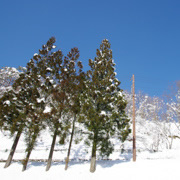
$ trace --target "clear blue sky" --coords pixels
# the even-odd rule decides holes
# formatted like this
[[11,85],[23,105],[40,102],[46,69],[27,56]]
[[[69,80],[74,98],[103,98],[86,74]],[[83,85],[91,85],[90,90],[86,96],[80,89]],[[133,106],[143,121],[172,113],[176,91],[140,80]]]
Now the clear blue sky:
[[121,88],[131,90],[131,80],[132,74],[135,74],[136,84],[136,91],[140,90],[152,96],[161,96],[169,84],[180,79],[180,0],[47,0],[5,0],[7,1],[0,0],[0,67],[8,66],[12,67],[25,66],[26,64],[38,50],[51,36],[55,36],[57,40],[56,44],[58,49],[62,49],[65,55],[72,47],[78,47],[81,55],[80,58],[83,63],[86,71],[88,68],[88,59],[95,57],[97,48],[105,37],[110,41],[113,52],[113,57],[116,63],[117,77],[121,82]]

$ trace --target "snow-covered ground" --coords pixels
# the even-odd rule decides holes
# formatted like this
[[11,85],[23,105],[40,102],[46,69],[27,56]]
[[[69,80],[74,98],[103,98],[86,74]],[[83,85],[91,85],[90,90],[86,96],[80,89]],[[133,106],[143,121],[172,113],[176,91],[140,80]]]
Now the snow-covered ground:
[[89,172],[89,162],[77,163],[70,163],[70,167],[66,172],[64,169],[64,163],[53,163],[51,168],[47,173],[45,170],[45,163],[30,163],[27,170],[25,172],[21,172],[22,165],[19,163],[13,163],[8,169],[3,169],[4,163],[0,163],[0,174],[1,180],[13,179],[24,180],[24,179],[29,180],[40,180],[40,179],[44,180],[69,179],[81,180],[96,179],[94,180],[101,179],[116,179],[129,180],[133,179],[138,180],[180,180],[179,167],[179,161],[176,159],[172,159],[150,160],[138,160],[137,158],[137,162],[123,162],[118,160],[112,161],[99,161],[97,164],[97,170],[94,174]]
[[[67,171],[64,170],[65,166],[64,160],[67,153],[67,149],[68,145],[64,146],[58,144],[58,139],[53,156],[54,161],[49,171],[45,172],[46,162],[37,162],[31,161],[28,163],[28,167],[26,171],[22,173],[22,166],[21,162],[13,162],[10,167],[4,169],[5,162],[0,162],[0,179],[3,180],[13,179],[24,180],[24,179],[29,180],[44,179],[42,180],[71,179],[85,180],[92,179],[105,179],[140,180],[179,180],[180,178],[179,168],[180,156],[180,140],[175,138],[173,145],[173,149],[169,150],[164,149],[164,150],[160,152],[152,153],[148,151],[137,151],[137,161],[133,162],[131,153],[132,141],[126,142],[125,147],[125,151],[122,155],[121,150],[121,145],[118,140],[114,140],[115,146],[115,150],[113,154],[109,157],[112,160],[98,160],[97,163],[96,173],[89,173],[90,163],[89,158],[90,160],[91,149],[85,146],[82,141],[80,144],[73,144],[71,154],[71,162],[69,163],[69,167]],[[49,134],[48,131],[44,131],[40,137],[37,144],[36,148],[32,152],[30,159],[48,159],[49,149],[51,144],[52,138]],[[9,139],[8,136],[4,136],[1,132],[0,135],[0,160],[6,160],[13,142],[13,138]],[[23,137],[21,137],[20,141],[17,147],[14,157],[15,160],[22,159],[25,157],[25,144],[23,141]]]

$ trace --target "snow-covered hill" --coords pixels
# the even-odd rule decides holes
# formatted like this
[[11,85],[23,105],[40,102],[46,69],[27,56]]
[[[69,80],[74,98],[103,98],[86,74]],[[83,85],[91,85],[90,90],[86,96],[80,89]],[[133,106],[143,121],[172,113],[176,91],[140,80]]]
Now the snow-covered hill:
[[[179,170],[180,154],[180,138],[173,139],[173,144],[172,149],[166,149],[165,146],[160,148],[158,152],[153,152],[152,149],[148,149],[153,143],[157,143],[153,135],[157,132],[152,130],[154,124],[150,122],[142,122],[138,119],[137,126],[137,162],[132,162],[132,145],[131,136],[123,145],[117,138],[113,139],[115,146],[115,150],[111,156],[110,154],[109,160],[102,160],[98,155],[97,168],[95,173],[91,173],[89,172],[91,149],[84,144],[83,141],[78,144],[73,143],[71,153],[69,167],[67,171],[64,170],[65,166],[65,159],[67,152],[68,145],[59,145],[57,140],[53,157],[53,162],[51,168],[47,173],[45,170],[46,164],[45,160],[48,158],[52,137],[47,130],[41,133],[36,148],[32,152],[27,170],[22,173],[22,166],[21,162],[13,162],[10,167],[5,169],[2,167],[6,164],[3,162],[0,163],[0,175],[1,179],[25,179],[29,180],[36,179],[45,179],[49,180],[64,179],[79,179],[77,180],[86,179],[111,179],[109,178],[128,180],[132,179],[143,180],[152,180],[156,179],[161,180],[175,180],[180,178]],[[8,135],[1,132],[0,137],[1,146],[0,147],[0,160],[2,161],[7,159],[13,140],[13,138],[8,138]],[[18,145],[14,156],[14,160],[22,160],[25,156],[25,144],[22,136]],[[145,130],[149,128],[149,132]]]

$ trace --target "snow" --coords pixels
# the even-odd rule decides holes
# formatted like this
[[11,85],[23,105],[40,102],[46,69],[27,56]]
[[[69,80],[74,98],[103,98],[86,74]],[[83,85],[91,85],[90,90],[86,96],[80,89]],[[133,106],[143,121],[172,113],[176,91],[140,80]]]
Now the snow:
[[[86,145],[82,143],[78,144],[73,143],[70,157],[71,159],[68,170],[66,171],[64,170],[65,164],[65,159],[67,152],[68,145],[59,145],[57,140],[53,156],[53,160],[51,168],[47,173],[45,170],[46,166],[46,162],[35,162],[31,160],[35,159],[39,159],[46,160],[49,154],[50,147],[52,139],[51,135],[49,134],[48,130],[44,130],[41,134],[36,147],[32,152],[30,157],[31,161],[28,163],[28,167],[26,171],[22,173],[22,166],[21,162],[13,162],[10,167],[4,169],[5,162],[0,162],[0,169],[1,179],[8,179],[30,180],[35,179],[54,180],[58,179],[67,180],[71,179],[86,180],[108,179],[139,180],[173,180],[178,180],[180,177],[179,171],[180,151],[180,139],[174,139],[173,149],[169,150],[169,149],[154,153],[145,150],[141,151],[137,150],[137,161],[135,162],[132,161],[132,141],[127,141],[124,145],[120,143],[118,139],[114,139],[115,149],[114,153],[109,156],[110,160],[102,160],[98,158],[97,165],[95,173],[90,173],[89,170],[90,166],[90,162],[91,148],[87,149]],[[1,144],[0,149],[0,160],[6,160],[8,156],[13,140],[13,138],[8,139],[7,133],[0,132],[0,140]],[[14,156],[14,160],[23,159],[25,156],[25,149],[24,136],[22,136],[18,145]],[[137,149],[143,149],[143,145],[137,141]],[[125,149],[124,153],[121,153],[120,147]],[[46,107],[45,111],[50,111],[50,107]]]
[[35,53],[34,56],[37,56],[39,54]]
[[47,113],[51,112],[51,107],[47,106],[46,106],[44,111],[43,112],[43,113]]
[[10,102],[11,101],[7,100],[3,103],[9,105],[10,105]]
[[51,71],[53,70],[49,67],[45,70],[50,71]]
[[[84,134],[76,138],[84,138],[79,144],[75,144],[76,135],[73,141],[70,157],[69,167],[67,171],[64,170],[65,166],[65,160],[68,148],[68,143],[65,145],[60,145],[58,136],[56,142],[52,165],[49,171],[47,173],[45,170],[52,140],[52,137],[48,129],[41,132],[37,144],[30,157],[30,160],[26,171],[22,173],[22,165],[20,161],[25,158],[25,148],[24,136],[20,137],[20,141],[18,145],[13,159],[19,162],[12,162],[11,166],[6,169],[3,168],[11,148],[13,140],[13,138],[8,138],[8,134],[0,132],[0,143],[1,141],[0,150],[0,169],[1,179],[17,179],[28,180],[37,179],[50,180],[63,179],[61,180],[75,179],[82,180],[87,179],[95,180],[100,179],[107,180],[105,179],[142,180],[179,180],[180,178],[179,170],[180,154],[180,139],[176,138],[173,141],[172,149],[166,149],[166,146],[170,137],[176,135],[180,137],[180,133],[177,129],[178,124],[166,122],[145,121],[140,114],[140,108],[146,108],[145,103],[149,99],[146,95],[143,102],[137,107],[136,120],[136,135],[137,159],[136,163],[132,161],[132,133],[124,143],[121,143],[117,137],[113,138],[112,140],[114,144],[114,152],[110,155],[109,160],[103,160],[97,151],[97,165],[95,173],[90,173],[89,170],[90,166],[91,148],[84,144],[84,140],[88,138]],[[44,112],[45,113],[51,112],[51,107],[46,106]],[[148,103],[147,105],[151,110],[154,105]],[[106,115],[106,111],[101,111],[100,115]],[[44,100],[39,98],[38,101],[40,102]],[[124,95],[120,91],[119,96]],[[156,146],[158,142],[159,147]],[[158,149],[155,153],[154,151]]]
[[54,45],[51,47],[54,49],[57,47]]
[[52,79],[48,81],[52,84],[54,83],[54,80],[53,81]]
[[122,92],[120,90],[118,93],[118,96],[123,96]]
[[116,160],[118,161],[113,161],[107,162],[99,161],[97,164],[97,172],[93,173],[88,172],[89,168],[89,162],[77,163],[70,163],[70,167],[66,172],[64,169],[64,163],[53,163],[53,165],[49,171],[45,173],[45,163],[31,163],[27,171],[21,173],[21,167],[19,163],[13,163],[8,169],[3,169],[4,163],[0,163],[1,179],[18,179],[22,180],[24,179],[28,180],[37,179],[52,180],[60,179],[65,180],[75,179],[82,180],[87,179],[85,180],[110,179],[137,180],[145,180],[143,179],[150,180],[178,180],[180,176],[178,172],[179,172],[179,165],[177,161],[171,160],[159,160],[158,162],[154,161],[142,161],[134,163],[132,162],[124,162]]
[[43,98],[37,98],[37,102],[40,103],[43,101],[45,101],[45,99]]
[[13,72],[18,73],[20,72],[15,68],[13,67],[11,68]]
[[105,111],[101,111],[100,115],[106,115],[106,112]]

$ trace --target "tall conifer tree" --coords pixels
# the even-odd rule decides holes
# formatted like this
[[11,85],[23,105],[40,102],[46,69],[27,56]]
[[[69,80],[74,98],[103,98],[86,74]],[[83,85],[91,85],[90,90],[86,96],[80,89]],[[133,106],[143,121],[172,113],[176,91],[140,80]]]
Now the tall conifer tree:
[[126,102],[122,94],[122,90],[119,88],[120,82],[116,77],[115,68],[115,64],[112,58],[112,52],[109,41],[105,38],[96,53],[97,55],[94,60],[89,59],[89,65],[91,69],[87,72],[88,78],[86,82],[86,91],[82,94],[81,101],[83,106],[81,114],[82,114],[82,119],[85,125],[89,131],[89,138],[92,143],[92,148],[91,163],[90,172],[94,172],[96,169],[96,152],[98,148],[101,155],[108,157],[112,153],[113,149],[113,145],[110,139],[116,132],[122,141],[124,141],[130,132],[129,127],[129,120],[125,113]]
[[83,91],[84,87],[85,74],[84,73],[82,69],[83,67],[81,61],[77,61],[79,57],[79,52],[77,48],[75,48],[71,50],[71,54],[70,52],[68,56],[72,59],[69,61],[68,70],[68,94],[69,100],[67,105],[68,107],[68,112],[71,116],[72,121],[71,122],[71,131],[69,145],[66,161],[65,168],[66,171],[68,167],[69,158],[72,145],[73,138],[76,126],[75,125],[77,118],[78,120],[78,115],[80,112],[81,105],[80,104],[80,96]]
[[25,124],[25,120],[26,116],[25,111],[25,107],[20,98],[18,98],[18,93],[13,90],[10,91],[5,93],[1,99],[0,100],[0,117],[1,121],[0,125],[2,130],[7,131],[9,131],[11,137],[15,135],[13,134],[16,134],[10,153],[7,160],[5,164],[5,168],[6,168],[10,165],[15,151],[20,137],[24,128]]
[[[45,106],[45,102],[44,98],[43,89],[49,83],[48,80],[43,81],[43,73],[42,73],[44,69],[46,64],[46,60],[49,56],[51,49],[53,49],[52,45],[53,45],[54,40],[52,37],[47,43],[46,47],[39,51],[39,54],[34,54],[33,59],[30,60],[26,67],[26,69],[15,82],[13,85],[13,89],[12,93],[16,96],[10,99],[10,105],[13,105],[13,101],[15,101],[17,105],[16,107],[9,107],[8,111],[16,110],[15,114],[19,118],[13,118],[11,123],[15,128],[18,132],[16,138],[19,132],[25,131],[25,139],[27,147],[26,150],[26,156],[23,162],[23,171],[26,170],[27,165],[31,152],[35,146],[37,138],[41,130],[44,128],[43,113]],[[18,112],[18,106],[21,105],[21,108]],[[12,148],[17,146],[13,146]]]
[[26,170],[27,165],[30,155],[36,144],[37,138],[39,135],[41,130],[45,128],[44,123],[42,116],[45,106],[45,104],[43,100],[44,96],[41,90],[41,86],[42,82],[41,81],[41,77],[39,73],[39,68],[38,70],[37,64],[32,58],[31,61],[27,64],[27,68],[26,77],[23,82],[20,78],[19,80],[22,82],[21,89],[21,96],[25,97],[24,104],[26,104],[26,115],[25,130],[24,128],[25,133],[26,151],[26,156],[23,162],[23,171]]
[[78,88],[74,85],[77,83],[76,70],[79,67],[81,70],[82,66],[80,62],[78,62],[76,67],[76,62],[79,57],[79,52],[77,48],[73,48],[68,54],[66,57],[63,57],[62,52],[60,51],[55,52],[51,58],[47,63],[49,72],[48,77],[50,83],[49,85],[51,86],[50,90],[51,92],[49,93],[47,98],[48,102],[48,106],[50,107],[51,111],[47,113],[46,112],[46,117],[48,125],[50,128],[53,133],[54,131],[52,143],[47,164],[46,171],[48,171],[51,165],[52,158],[56,140],[56,136],[60,136],[60,143],[63,144],[69,132],[69,129],[71,125],[70,108],[72,108],[72,102],[73,93],[76,92],[76,88]]

